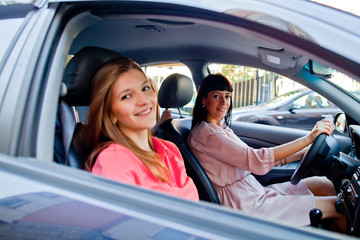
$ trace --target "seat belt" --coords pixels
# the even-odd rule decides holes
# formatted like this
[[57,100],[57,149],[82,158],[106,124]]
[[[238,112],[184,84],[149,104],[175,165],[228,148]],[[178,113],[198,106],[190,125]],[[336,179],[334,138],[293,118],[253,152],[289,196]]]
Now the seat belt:
[[[71,145],[72,140],[76,125],[76,121],[73,109],[63,100],[61,100],[60,103],[60,120],[62,132],[62,139],[65,155],[65,164],[69,166],[69,152]],[[63,82],[62,84],[61,91],[61,97],[65,96],[67,91],[66,86]]]

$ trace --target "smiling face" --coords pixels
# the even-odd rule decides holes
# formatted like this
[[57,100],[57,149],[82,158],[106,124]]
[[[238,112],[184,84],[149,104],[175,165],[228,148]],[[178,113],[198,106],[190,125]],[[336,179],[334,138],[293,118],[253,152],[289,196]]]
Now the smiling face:
[[207,117],[206,119],[207,121],[218,125],[221,126],[221,120],[224,118],[230,107],[232,93],[228,91],[223,91],[215,90],[217,91],[212,91],[208,93],[206,97],[203,97],[202,102],[203,106],[204,105],[207,112]]
[[116,121],[120,129],[129,137],[140,132],[144,132],[153,127],[156,123],[156,109],[157,99],[155,94],[151,87],[151,83],[141,71],[135,69],[131,69],[119,75],[111,90],[111,120],[114,124]]

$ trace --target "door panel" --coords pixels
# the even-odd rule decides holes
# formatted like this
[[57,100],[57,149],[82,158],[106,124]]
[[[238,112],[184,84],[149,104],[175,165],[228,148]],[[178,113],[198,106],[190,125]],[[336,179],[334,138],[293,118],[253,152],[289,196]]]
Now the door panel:
[[[239,122],[233,121],[231,127],[235,134],[243,141],[250,146],[257,149],[263,147],[272,147],[283,144],[289,142],[306,135],[310,131],[305,130],[290,128],[258,124],[243,122]],[[299,162],[294,162],[283,166],[274,167],[270,172],[263,176],[254,176],[264,185],[291,180],[290,178],[298,163]],[[350,151],[351,143],[351,139],[346,136],[335,134],[335,138],[339,143],[341,147],[341,151],[346,153]]]

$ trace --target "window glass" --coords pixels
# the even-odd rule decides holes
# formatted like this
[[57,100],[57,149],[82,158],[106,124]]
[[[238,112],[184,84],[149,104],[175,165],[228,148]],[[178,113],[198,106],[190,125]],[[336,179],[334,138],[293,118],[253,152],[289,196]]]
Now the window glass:
[[32,0],[20,0],[18,1],[0,1],[0,6],[10,5],[14,5],[23,4],[31,3],[34,1]]
[[353,97],[359,101],[360,101],[360,82],[344,74],[322,64],[313,60],[312,60],[305,66],[313,75],[317,76],[316,75],[333,84],[337,85],[338,88],[344,90]]
[[303,96],[297,99],[293,102],[293,106],[296,108],[302,109],[309,108],[310,108],[310,105],[308,101],[309,96],[308,95],[304,95],[306,96]]
[[333,82],[332,83],[337,85],[338,87],[346,90],[349,91],[350,94],[359,101],[360,101],[360,82],[357,81],[342,73],[335,70],[332,70],[332,73],[330,78],[326,80]]
[[[191,72],[188,67],[183,64],[179,63],[168,63],[164,64],[150,65],[142,67],[148,78],[155,82],[158,87],[159,88],[160,88],[163,81],[170,75],[174,73],[177,73],[185,75],[191,79],[192,79],[192,75]],[[185,106],[184,107],[180,109],[180,113],[178,109],[170,109],[173,118],[177,118],[180,117],[180,114],[185,117],[190,117],[192,113],[192,109],[194,105],[196,96],[196,89],[194,84],[194,92],[192,100]],[[162,112],[165,109],[161,109]]]

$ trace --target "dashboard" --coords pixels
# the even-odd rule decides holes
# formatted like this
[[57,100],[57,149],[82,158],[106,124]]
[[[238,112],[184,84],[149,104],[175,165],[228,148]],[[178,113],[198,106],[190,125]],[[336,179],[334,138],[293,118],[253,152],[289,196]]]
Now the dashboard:
[[360,237],[360,207],[359,203],[360,189],[360,165],[359,167],[360,159],[360,125],[350,125],[349,129],[352,141],[352,145],[349,154],[340,153],[340,157],[339,158],[343,164],[347,166],[351,165],[356,167],[349,169],[353,169],[350,179],[345,178],[342,182],[338,196],[338,200],[336,204],[336,209],[339,213],[346,211],[347,216],[348,216],[350,231],[352,235]]
[[351,125],[350,128],[350,132],[352,140],[352,145],[351,150],[349,154],[352,157],[356,159],[360,160],[360,126],[358,125]]

